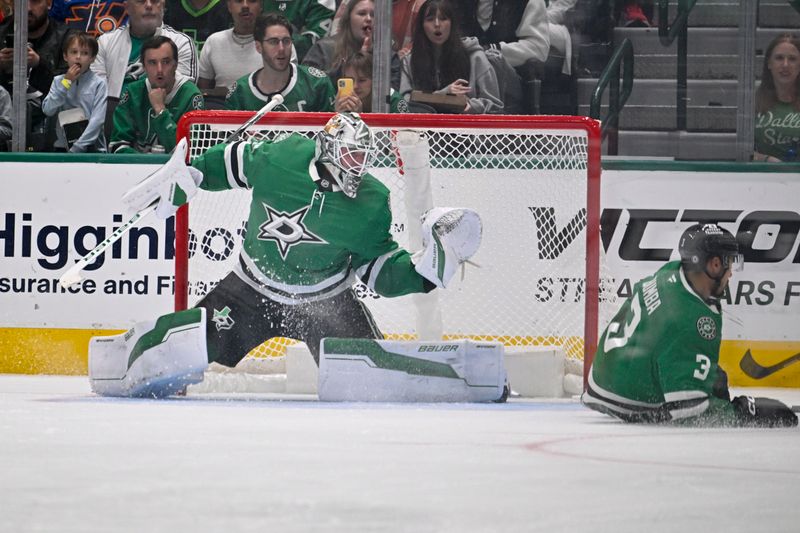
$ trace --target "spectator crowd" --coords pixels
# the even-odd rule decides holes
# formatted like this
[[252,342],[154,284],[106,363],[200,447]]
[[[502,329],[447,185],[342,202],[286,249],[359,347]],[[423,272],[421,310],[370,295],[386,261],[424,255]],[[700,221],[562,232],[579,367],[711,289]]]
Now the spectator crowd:
[[[184,113],[197,109],[258,110],[277,93],[285,98],[277,111],[371,111],[375,0],[29,0],[27,18],[27,149],[31,151],[108,152],[167,152],[173,148],[176,124]],[[576,65],[573,37],[592,2],[581,0],[391,0],[390,112],[501,114],[574,114],[578,109],[573,97]],[[5,149],[11,136],[13,80],[14,18],[8,0],[0,0],[0,150]],[[765,68],[779,89],[759,99],[760,116],[780,102],[782,116],[796,112],[797,69],[774,66]],[[650,26],[653,16],[652,0],[626,0],[615,3],[614,22],[621,25]],[[796,52],[796,38],[783,41],[778,47],[782,59],[786,48]],[[780,159],[780,154],[765,149],[763,159]],[[553,105],[536,101],[552,94]],[[785,138],[797,133],[780,131]]]

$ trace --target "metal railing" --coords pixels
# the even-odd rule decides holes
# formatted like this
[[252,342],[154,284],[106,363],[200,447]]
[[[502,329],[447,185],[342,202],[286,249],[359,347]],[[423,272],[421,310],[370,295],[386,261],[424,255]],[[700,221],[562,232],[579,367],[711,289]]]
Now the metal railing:
[[658,23],[659,38],[662,45],[668,47],[677,39],[678,43],[677,54],[676,92],[677,114],[676,119],[677,129],[684,132],[687,128],[688,84],[688,70],[687,66],[688,46],[688,18],[697,1],[698,0],[678,0],[676,18],[669,24],[669,0],[659,0]]
[[[601,74],[592,96],[590,107],[590,117],[601,120],[601,134],[603,138],[608,137],[607,151],[608,155],[618,155],[618,147],[619,115],[632,92],[634,72],[634,52],[632,42],[626,38],[618,46]],[[602,95],[607,87],[609,91],[608,104],[608,112],[606,118],[601,118]],[[622,82],[622,86],[620,91],[620,78]]]

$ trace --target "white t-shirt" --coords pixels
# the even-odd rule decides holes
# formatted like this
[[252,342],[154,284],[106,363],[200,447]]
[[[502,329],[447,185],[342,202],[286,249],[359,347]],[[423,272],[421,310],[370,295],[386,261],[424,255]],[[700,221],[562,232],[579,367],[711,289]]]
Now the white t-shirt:
[[[262,58],[256,49],[253,36],[249,35],[245,36],[235,35],[232,28],[211,34],[205,42],[200,54],[199,65],[199,78],[214,80],[216,87],[230,87],[239,78],[262,68],[263,64]],[[296,64],[296,54],[293,46],[292,51],[292,61]]]

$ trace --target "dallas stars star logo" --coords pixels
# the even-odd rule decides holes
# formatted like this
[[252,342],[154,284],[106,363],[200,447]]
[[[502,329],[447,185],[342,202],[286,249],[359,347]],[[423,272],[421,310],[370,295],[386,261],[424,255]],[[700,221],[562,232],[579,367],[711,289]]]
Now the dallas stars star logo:
[[230,314],[231,310],[227,305],[221,310],[213,309],[213,314],[212,321],[215,325],[218,331],[231,329],[235,323]]
[[327,242],[309,231],[303,223],[303,219],[309,209],[309,205],[292,213],[280,212],[273,209],[268,204],[263,204],[269,218],[259,226],[259,233],[257,238],[261,240],[274,240],[278,247],[281,257],[285,260],[290,248],[296,244],[305,243],[327,244]]

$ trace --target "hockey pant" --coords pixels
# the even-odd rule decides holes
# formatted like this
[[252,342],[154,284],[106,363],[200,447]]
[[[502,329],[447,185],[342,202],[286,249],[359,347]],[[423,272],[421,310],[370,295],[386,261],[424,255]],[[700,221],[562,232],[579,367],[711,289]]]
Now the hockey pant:
[[230,273],[195,306],[206,308],[208,359],[227,366],[234,366],[254,348],[274,337],[285,337],[305,342],[318,364],[321,338],[330,337],[383,339],[371,314],[351,288],[330,298],[314,302],[289,305],[276,302],[259,293],[244,282],[234,273]]

